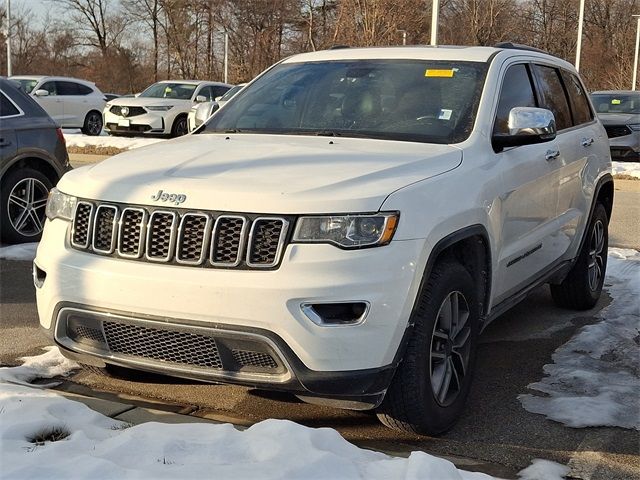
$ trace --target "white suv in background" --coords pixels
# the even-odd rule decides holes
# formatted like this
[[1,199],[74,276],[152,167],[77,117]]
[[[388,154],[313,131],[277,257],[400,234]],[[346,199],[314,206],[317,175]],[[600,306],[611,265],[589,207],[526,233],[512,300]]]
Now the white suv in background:
[[66,174],[51,195],[47,207],[48,219],[33,267],[40,321],[65,355],[105,374],[120,366],[190,378],[292,392],[306,401],[354,409],[376,409],[380,419],[391,428],[434,435],[449,429],[463,412],[476,363],[478,336],[488,323],[524,298],[534,288],[548,282],[557,305],[578,309],[593,308],[601,294],[607,261],[607,231],[614,193],[607,137],[573,65],[550,55],[509,44],[501,47],[465,47],[357,48],[314,52],[289,57],[262,74],[195,133],[180,140],[128,152]]
[[104,118],[105,128],[108,133],[114,135],[169,135],[173,137],[180,136],[188,133],[187,118],[190,109],[197,103],[212,101],[217,97],[224,95],[232,86],[224,83],[201,81],[181,80],[177,81],[161,81],[150,86],[136,97],[121,97],[107,103],[104,110]]
[[188,117],[188,128],[190,133],[206,121],[209,117],[230,100],[246,86],[246,83],[241,83],[231,88],[222,96],[217,98],[213,101],[207,101],[198,103],[193,106],[189,112]]
[[103,126],[101,113],[106,103],[106,99],[103,93],[91,82],[74,78],[43,76],[27,76],[12,76],[11,80],[19,82],[23,90],[32,96],[54,120],[63,128],[80,128],[84,134],[94,136],[100,134]]

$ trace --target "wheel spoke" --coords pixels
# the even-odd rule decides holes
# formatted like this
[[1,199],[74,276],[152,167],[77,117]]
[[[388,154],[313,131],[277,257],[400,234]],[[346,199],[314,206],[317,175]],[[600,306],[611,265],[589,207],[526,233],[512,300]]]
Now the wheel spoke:
[[463,347],[465,345],[469,338],[471,333],[471,329],[469,328],[464,328],[456,337],[454,340],[453,349],[459,349]]
[[458,349],[454,349],[453,351],[452,349],[452,353],[458,357],[460,366],[460,373],[463,378],[466,374],[466,361],[463,354]]
[[9,197],[9,202],[13,203],[23,208],[25,208],[28,206],[28,202],[24,199],[12,193]]
[[445,354],[440,352],[436,352],[432,351],[431,354],[432,359],[444,360],[447,358]]
[[27,180],[27,200],[29,204],[33,204],[32,203],[35,197],[35,184],[34,179],[30,178],[28,179]]
[[438,391],[437,396],[440,403],[442,403],[445,401],[449,388],[452,376],[452,369],[449,360],[445,364],[445,369],[443,377],[442,382]]
[[455,378],[456,383],[458,391],[459,389],[460,391],[462,387],[459,375],[458,374],[457,370],[453,361],[452,357],[449,358],[450,367],[452,374],[453,378]]
[[444,331],[450,336],[452,332],[452,312],[451,303],[448,298],[443,304],[440,311],[439,320],[443,320],[441,325]]
[[458,292],[452,292],[449,297],[451,305],[451,328],[449,332],[449,336],[453,339],[457,333],[459,328],[459,309]]
[[43,226],[42,222],[38,216],[35,212],[31,211],[29,214],[38,232],[42,230]]
[[433,336],[437,338],[445,341],[449,338],[447,334],[437,330],[433,332]]
[[14,228],[18,231],[21,231],[29,216],[28,213],[30,212],[26,209],[22,211],[20,215],[16,220],[14,224]]

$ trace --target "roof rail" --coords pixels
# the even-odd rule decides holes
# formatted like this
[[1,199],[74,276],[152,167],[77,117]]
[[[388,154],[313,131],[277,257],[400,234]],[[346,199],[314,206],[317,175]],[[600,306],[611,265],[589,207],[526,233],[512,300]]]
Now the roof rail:
[[501,42],[494,45],[495,48],[510,49],[515,49],[519,50],[532,51],[540,53],[549,54],[549,53],[543,50],[538,48],[511,42]]

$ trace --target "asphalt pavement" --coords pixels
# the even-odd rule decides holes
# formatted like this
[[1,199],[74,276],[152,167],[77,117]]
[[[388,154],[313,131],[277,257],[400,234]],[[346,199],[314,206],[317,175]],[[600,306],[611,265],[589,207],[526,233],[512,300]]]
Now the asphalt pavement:
[[[246,426],[266,418],[285,418],[308,426],[335,428],[347,439],[361,446],[404,456],[415,449],[451,458],[461,468],[480,471],[511,479],[534,458],[543,458],[570,465],[572,478],[588,480],[640,479],[640,432],[615,428],[573,429],[525,411],[516,398],[520,393],[532,393],[525,386],[542,378],[544,365],[551,362],[552,353],[569,339],[584,325],[598,321],[599,311],[610,301],[605,294],[593,310],[579,313],[558,309],[553,305],[547,287],[541,287],[524,301],[491,324],[482,335],[477,372],[465,414],[461,420],[451,431],[439,438],[419,437],[395,432],[382,426],[373,414],[334,409],[304,404],[291,395],[270,393],[241,387],[205,384],[147,374],[133,376],[123,371],[124,380],[103,378],[89,373],[79,372],[60,385],[62,390],[125,403],[186,414],[193,418],[227,421]],[[48,339],[39,331],[30,262],[0,260],[0,364],[9,365],[19,364],[18,356],[40,354],[40,347],[48,344]],[[609,245],[640,249],[638,222],[640,218],[640,182],[617,182]]]

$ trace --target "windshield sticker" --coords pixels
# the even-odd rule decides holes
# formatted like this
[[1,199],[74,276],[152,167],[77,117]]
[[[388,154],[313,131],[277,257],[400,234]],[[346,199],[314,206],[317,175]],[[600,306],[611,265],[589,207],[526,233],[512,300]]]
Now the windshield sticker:
[[172,88],[170,87],[166,87],[165,89],[165,93],[170,93],[172,92]]
[[439,112],[438,119],[443,120],[449,120],[451,119],[452,111],[453,110],[447,109],[441,109]]
[[425,77],[453,78],[454,74],[457,69],[427,69],[425,72]]
[[612,105],[619,105],[621,104],[621,100],[619,99],[612,99],[611,102]]

